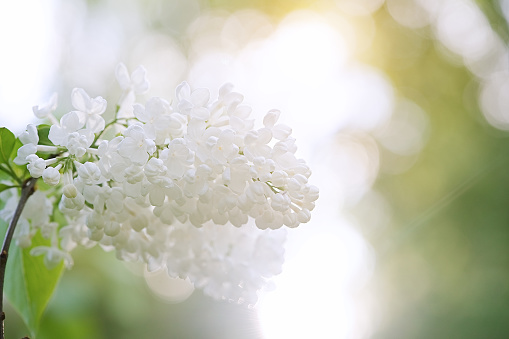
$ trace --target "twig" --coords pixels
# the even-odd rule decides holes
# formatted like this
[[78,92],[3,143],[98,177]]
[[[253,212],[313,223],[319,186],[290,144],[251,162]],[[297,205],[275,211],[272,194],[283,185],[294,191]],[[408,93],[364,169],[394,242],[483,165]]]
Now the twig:
[[21,192],[21,196],[13,217],[10,223],[5,236],[0,255],[0,319],[1,323],[0,334],[0,339],[5,339],[4,326],[5,314],[3,310],[3,294],[5,274],[9,248],[13,235],[16,226],[20,216],[27,201],[29,197],[34,193],[37,180],[36,178],[28,178],[23,184]]

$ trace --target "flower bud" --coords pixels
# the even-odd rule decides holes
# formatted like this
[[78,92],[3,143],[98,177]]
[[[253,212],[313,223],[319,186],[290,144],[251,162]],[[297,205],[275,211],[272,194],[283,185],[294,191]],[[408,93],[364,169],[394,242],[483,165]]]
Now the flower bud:
[[56,168],[52,167],[47,167],[42,173],[43,181],[49,185],[53,186],[57,185],[60,181],[60,173]]
[[66,197],[70,199],[75,198],[78,194],[77,188],[72,184],[66,184],[63,189],[63,193]]

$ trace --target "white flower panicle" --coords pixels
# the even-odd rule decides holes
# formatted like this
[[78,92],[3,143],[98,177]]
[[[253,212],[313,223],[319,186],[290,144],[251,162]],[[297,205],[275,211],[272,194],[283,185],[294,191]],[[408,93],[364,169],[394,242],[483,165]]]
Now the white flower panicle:
[[[262,128],[255,128],[254,120],[250,119],[251,107],[242,104],[244,96],[235,92],[230,84],[220,87],[218,99],[212,99],[208,89],[193,89],[185,82],[177,87],[175,100],[171,101],[156,97],[148,99],[144,104],[134,102],[136,96],[148,91],[145,68],[139,67],[130,76],[125,65],[121,64],[116,68],[116,76],[123,91],[115,118],[107,124],[102,116],[108,106],[102,97],[91,98],[83,89],[73,89],[71,97],[74,110],[62,116],[59,122],[53,118],[47,139],[54,145],[39,145],[38,127],[31,125],[19,136],[23,144],[15,160],[16,164],[25,164],[33,177],[40,177],[60,193],[58,207],[68,220],[68,225],[50,232],[55,239],[51,248],[33,248],[33,255],[44,255],[49,267],[59,260],[72,263],[67,253],[78,245],[91,246],[98,243],[106,249],[116,251],[118,259],[145,262],[150,270],[166,268],[171,276],[189,277],[196,285],[212,296],[252,304],[256,302],[256,291],[262,289],[270,277],[279,273],[282,264],[284,233],[263,230],[293,227],[308,222],[318,196],[318,189],[307,181],[311,172],[305,161],[295,156],[296,146],[289,127],[278,123],[280,112],[274,109],[265,115]],[[34,113],[39,117],[48,117],[56,108],[56,96],[46,105],[34,107]],[[29,228],[16,239],[26,245],[36,229],[32,221]],[[104,132],[114,125],[120,132],[115,138],[107,139]],[[123,117],[122,113],[130,110],[133,115]],[[257,228],[248,224],[253,220]]]

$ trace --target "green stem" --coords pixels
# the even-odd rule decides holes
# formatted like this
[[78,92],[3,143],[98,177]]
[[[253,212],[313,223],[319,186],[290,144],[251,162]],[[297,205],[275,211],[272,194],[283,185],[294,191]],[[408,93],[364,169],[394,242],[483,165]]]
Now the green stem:
[[0,255],[0,319],[1,323],[0,334],[0,339],[5,339],[4,326],[5,314],[3,310],[3,294],[6,268],[9,248],[11,243],[15,228],[23,210],[28,199],[35,191],[36,178],[29,178],[22,184],[21,196],[16,209],[5,236]]
[[283,189],[285,188],[273,186],[271,182],[265,182],[270,189],[276,194],[280,193],[285,190]]
[[106,124],[104,128],[100,133],[96,135],[92,144],[92,147],[96,146],[96,143],[97,141],[103,134],[107,129],[108,128],[113,125],[119,120],[115,119],[113,120],[107,124]]
[[[120,118],[118,119],[116,118],[104,126],[106,127],[95,137],[91,147],[95,147],[98,140],[108,128],[115,124],[116,124],[120,121],[118,120],[125,120],[126,122],[135,118]],[[118,123],[120,124],[125,126],[125,123]]]
[[20,185],[22,185],[22,183],[21,179],[17,177],[14,171],[11,166],[7,163],[4,165],[7,165],[7,168],[3,167],[5,166],[0,166],[0,170],[7,174],[12,178]]

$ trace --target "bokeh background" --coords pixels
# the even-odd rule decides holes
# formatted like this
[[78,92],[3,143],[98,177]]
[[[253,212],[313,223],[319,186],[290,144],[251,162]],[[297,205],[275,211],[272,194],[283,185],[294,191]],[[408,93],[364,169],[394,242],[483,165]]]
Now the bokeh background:
[[[314,173],[310,180],[322,191],[310,223],[288,232],[284,272],[276,278],[274,290],[263,295],[254,309],[209,299],[184,281],[171,280],[162,275],[148,275],[141,266],[125,264],[99,249],[74,251],[75,267],[66,272],[43,318],[40,338],[162,338],[245,339],[326,338],[350,339],[371,338],[506,338],[509,331],[509,107],[508,0],[195,0],[20,0],[0,2],[0,124],[20,133],[32,118],[31,107],[47,101],[53,91],[59,93],[60,116],[70,110],[71,88],[82,87],[92,96],[103,95],[112,106],[120,95],[113,74],[116,63],[125,62],[131,70],[141,63],[147,68],[152,87],[149,95],[170,99],[177,84],[186,79],[194,88],[206,86],[215,91],[225,82],[233,82],[260,120],[269,109],[280,108],[283,121],[292,127],[299,147],[298,155],[307,160]],[[7,309],[6,337],[19,338],[28,333],[12,309]]]

